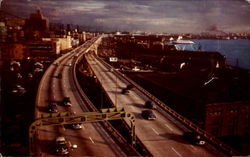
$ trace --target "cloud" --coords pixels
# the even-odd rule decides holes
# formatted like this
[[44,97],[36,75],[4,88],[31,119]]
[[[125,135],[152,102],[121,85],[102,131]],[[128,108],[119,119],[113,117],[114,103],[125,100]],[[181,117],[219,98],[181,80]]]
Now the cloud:
[[216,26],[219,31],[223,29],[233,31],[249,31],[250,20],[248,20],[250,13],[250,8],[249,1],[241,0],[188,0],[190,1],[182,0],[134,0],[132,1],[122,0],[47,0],[4,0],[4,9],[13,12],[14,14],[26,17],[38,7],[40,7],[42,12],[50,21],[54,21],[66,23],[71,23],[111,30],[125,30],[130,31],[139,30],[143,31],[182,32],[201,32],[206,30],[208,26]]

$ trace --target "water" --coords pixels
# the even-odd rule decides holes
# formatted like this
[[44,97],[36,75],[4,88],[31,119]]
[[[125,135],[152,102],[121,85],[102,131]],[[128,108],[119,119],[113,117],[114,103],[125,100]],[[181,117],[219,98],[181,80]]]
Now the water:
[[191,40],[196,43],[194,44],[176,44],[175,47],[179,50],[190,50],[195,51],[199,50],[206,51],[216,51],[227,57],[226,58],[227,64],[233,66],[237,66],[241,68],[250,70],[250,40],[245,39],[231,40],[219,40],[207,39],[203,39],[201,40]]
[[205,51],[216,51],[220,53],[225,56],[226,56],[227,60],[227,64],[233,66],[237,66],[241,68],[250,70],[250,40],[245,39],[231,40],[220,40],[205,39],[201,40],[193,40],[196,44],[201,45],[201,49]]

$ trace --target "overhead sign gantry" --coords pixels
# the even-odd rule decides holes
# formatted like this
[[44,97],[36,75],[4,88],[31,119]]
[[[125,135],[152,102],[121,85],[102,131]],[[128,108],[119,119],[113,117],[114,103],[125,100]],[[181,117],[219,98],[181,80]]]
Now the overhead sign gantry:
[[126,119],[128,119],[131,123],[131,127],[132,147],[135,143],[135,138],[136,140],[135,131],[135,124],[134,126],[135,119],[134,115],[131,113],[125,112],[124,108],[119,108],[121,109],[115,108],[108,108],[106,109],[102,109],[101,112],[85,112],[77,114],[72,113],[68,112],[52,113],[51,114],[47,113],[41,115],[41,119],[37,119],[30,125],[29,130],[29,134],[30,146],[29,151],[30,149],[30,155],[34,155],[34,148],[33,144],[34,140],[33,138],[36,131],[38,127],[40,127],[52,125],[62,125],[69,124],[82,123],[95,122],[111,120]]

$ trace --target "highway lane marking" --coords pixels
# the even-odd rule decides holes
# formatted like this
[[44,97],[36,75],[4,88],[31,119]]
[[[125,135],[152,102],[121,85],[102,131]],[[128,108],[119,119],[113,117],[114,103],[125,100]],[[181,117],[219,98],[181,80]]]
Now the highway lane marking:
[[195,150],[197,149],[192,145],[189,146],[191,147]]
[[136,108],[132,105],[130,105],[130,109],[131,107],[134,111],[135,109]]
[[154,128],[151,128],[158,136],[159,134]]
[[91,137],[89,137],[89,138],[94,145],[95,143]]
[[178,156],[182,157],[183,156],[172,147],[171,148]]
[[65,131],[66,130],[63,124],[62,126],[63,130]]
[[166,127],[172,131],[174,130],[169,126],[170,125],[165,124]]

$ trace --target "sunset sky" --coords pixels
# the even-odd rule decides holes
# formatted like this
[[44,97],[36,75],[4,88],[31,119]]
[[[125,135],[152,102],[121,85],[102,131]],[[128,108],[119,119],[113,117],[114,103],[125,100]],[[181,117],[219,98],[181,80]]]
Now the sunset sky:
[[50,22],[55,22],[77,24],[109,31],[135,31],[158,32],[181,33],[199,33],[208,30],[221,30],[227,32],[250,32],[250,0],[129,0],[51,0],[0,0],[2,2],[1,9],[19,16],[26,18],[28,18],[29,14],[40,8],[43,15],[48,18]]

